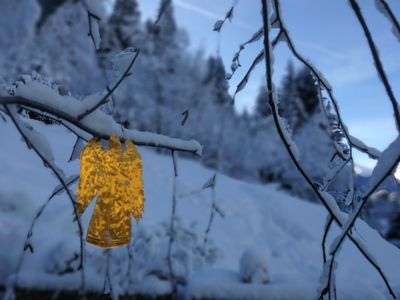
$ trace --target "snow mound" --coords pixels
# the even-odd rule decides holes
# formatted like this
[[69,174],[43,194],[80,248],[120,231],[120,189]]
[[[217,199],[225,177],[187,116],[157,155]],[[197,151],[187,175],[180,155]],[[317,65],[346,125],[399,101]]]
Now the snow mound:
[[267,263],[265,257],[265,253],[259,253],[254,249],[246,250],[243,254],[240,260],[239,270],[242,281],[246,283],[259,283],[264,284],[269,282],[270,280],[267,267]]

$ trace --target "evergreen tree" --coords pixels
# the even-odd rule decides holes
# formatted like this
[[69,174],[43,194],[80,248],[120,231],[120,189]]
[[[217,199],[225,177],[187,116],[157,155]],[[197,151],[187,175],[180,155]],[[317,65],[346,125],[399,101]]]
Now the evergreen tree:
[[186,108],[189,90],[191,77],[187,67],[189,58],[187,54],[185,35],[177,27],[175,20],[173,7],[169,1],[161,0],[160,5],[164,11],[157,25],[152,21],[146,22],[144,29],[139,29],[144,31],[143,37],[140,43],[141,54],[133,69],[133,76],[127,79],[123,86],[115,94],[117,104],[115,114],[119,121],[129,125],[128,126],[165,134],[170,134],[179,130],[175,124],[179,124],[180,115]]
[[296,132],[312,115],[315,112],[319,102],[318,95],[318,91],[310,72],[307,68],[304,68],[296,74],[294,70],[293,64],[289,61],[287,68],[287,73],[283,80],[280,95],[279,109],[281,116],[287,120],[293,132]]
[[30,53],[36,49],[37,45],[35,39],[35,25],[38,21],[42,10],[36,0],[25,0],[23,1],[1,1],[0,18],[0,77],[7,82],[15,81],[21,74],[31,73],[33,69],[32,65],[36,63],[30,59]]
[[263,118],[265,118],[271,115],[271,112],[268,104],[267,93],[267,89],[265,85],[266,84],[264,84],[260,86],[258,94],[256,100],[254,112],[254,115],[256,119]]
[[84,7],[80,2],[67,1],[57,8],[52,15],[48,17],[38,33],[35,41],[37,46],[33,48],[30,54],[30,60],[36,62],[35,70],[44,76],[52,78],[57,84],[65,86],[66,89],[77,95],[86,95],[104,89],[105,85],[101,72],[98,68],[96,55],[93,47],[87,35],[87,31],[81,28],[87,28],[88,24],[86,11]]
[[[36,24],[36,28],[40,29],[47,19],[50,16],[54,13],[56,9],[68,1],[68,0],[39,0],[38,1],[41,7],[41,14],[40,18]],[[74,0],[75,3],[77,1],[75,0]],[[73,0],[69,0],[70,1],[72,1]]]
[[185,47],[181,47],[178,36],[178,30],[175,19],[173,6],[171,1],[167,0],[160,0],[159,10],[163,11],[161,18],[157,24],[150,20],[146,22],[146,34],[148,41],[144,46],[144,50],[150,55],[159,58],[163,58],[165,63],[170,67],[172,67],[174,60],[174,56],[170,54],[177,54],[175,53],[170,53],[178,49],[182,50]]
[[203,82],[206,87],[207,85],[211,88],[213,95],[214,103],[219,106],[223,106],[231,104],[232,99],[228,91],[229,87],[228,80],[227,82],[225,68],[221,57],[216,57],[210,56],[207,62],[207,72]]
[[287,72],[283,80],[282,85],[279,91],[279,111],[280,115],[286,119],[292,131],[295,132],[301,125],[306,119],[305,110],[303,104],[300,100],[298,96],[296,77],[293,65],[290,61],[287,67]]
[[99,62],[102,67],[107,67],[112,59],[112,57],[121,51],[129,47],[133,47],[138,46],[142,38],[142,32],[140,20],[141,15],[138,7],[137,0],[116,0],[112,14],[105,24],[101,23],[101,36],[102,40],[101,47],[99,51]]
[[308,68],[304,67],[304,68],[300,70],[297,74],[295,79],[296,85],[296,90],[298,98],[302,101],[304,109],[308,116],[314,113],[315,109],[317,108],[319,103],[318,94],[318,90],[314,80]]

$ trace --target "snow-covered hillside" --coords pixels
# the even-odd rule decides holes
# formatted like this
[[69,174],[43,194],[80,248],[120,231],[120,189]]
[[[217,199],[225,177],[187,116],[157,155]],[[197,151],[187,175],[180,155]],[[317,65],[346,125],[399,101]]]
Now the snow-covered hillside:
[[[320,206],[291,197],[272,185],[259,185],[242,182],[217,174],[216,201],[225,214],[224,218],[216,215],[212,227],[205,257],[200,253],[211,207],[211,193],[209,189],[197,192],[214,173],[193,160],[178,158],[177,198],[177,240],[173,247],[174,270],[179,278],[186,282],[186,287],[180,286],[180,293],[184,296],[236,299],[315,299],[322,267],[321,241],[327,212]],[[171,157],[145,148],[139,148],[143,158],[145,195],[145,209],[142,221],[133,227],[133,245],[129,248],[133,257],[131,269],[126,248],[111,250],[110,277],[114,292],[165,293],[169,291],[169,282],[162,279],[166,272],[165,256],[168,239],[167,232],[172,206],[173,167]],[[28,151],[15,129],[8,123],[0,123],[0,284],[5,285],[9,282],[22,250],[25,237],[36,211],[52,192],[58,183],[43,166],[32,151]],[[42,289],[79,289],[80,273],[74,271],[78,263],[74,254],[79,252],[79,241],[76,235],[77,227],[73,220],[71,205],[65,195],[54,198],[35,226],[32,237],[33,253],[27,251],[18,280],[20,286]],[[381,279],[350,242],[346,242],[338,258],[337,279],[337,289],[338,299],[390,299]],[[356,235],[363,240],[384,271],[400,297],[400,250],[385,241],[363,222],[359,221],[356,226]],[[57,163],[70,175],[79,173],[79,161],[67,163],[74,140],[64,129],[32,122],[36,129],[46,133],[54,150]],[[102,250],[86,245],[87,251],[85,269],[88,289],[102,291],[104,282],[107,257]],[[248,250],[256,255],[253,260],[266,261],[270,283],[244,283],[240,281],[239,264],[242,254]],[[83,220],[86,229],[91,214],[90,209],[85,212]],[[329,238],[329,242],[340,232],[335,227]]]

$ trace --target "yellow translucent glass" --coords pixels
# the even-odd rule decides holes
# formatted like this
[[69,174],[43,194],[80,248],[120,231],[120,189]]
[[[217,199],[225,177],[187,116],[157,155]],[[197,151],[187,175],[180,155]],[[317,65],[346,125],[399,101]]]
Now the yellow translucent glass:
[[81,216],[92,200],[97,196],[96,204],[90,222],[87,235],[87,242],[95,246],[105,248],[110,248],[128,245],[130,241],[131,231],[131,214],[139,222],[143,210],[144,200],[142,177],[142,163],[140,155],[133,143],[129,141],[125,142],[126,148],[124,152],[118,137],[112,136],[109,140],[109,149],[104,151],[100,140],[92,140],[86,145],[81,154],[80,177],[80,181],[78,187],[78,211]]

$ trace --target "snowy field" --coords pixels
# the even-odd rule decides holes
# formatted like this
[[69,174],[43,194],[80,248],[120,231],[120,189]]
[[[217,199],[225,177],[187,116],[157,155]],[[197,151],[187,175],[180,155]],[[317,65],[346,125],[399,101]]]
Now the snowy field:
[[[186,298],[195,297],[238,299],[316,299],[322,267],[322,256],[321,243],[326,213],[321,206],[296,199],[279,190],[273,185],[261,185],[242,182],[217,174],[216,201],[225,214],[225,218],[215,215],[205,256],[200,252],[211,208],[211,189],[197,192],[214,173],[193,160],[178,158],[177,198],[177,242],[173,245],[174,272],[187,285],[179,287],[179,293]],[[142,221],[132,229],[133,243],[129,249],[132,257],[130,270],[127,248],[111,250],[110,278],[114,293],[145,293],[149,294],[168,293],[170,288],[168,281],[162,279],[169,274],[164,260],[168,239],[166,234],[172,207],[173,170],[171,157],[145,148],[139,148],[143,159],[145,195],[145,208]],[[9,123],[0,123],[0,283],[3,287],[10,281],[21,253],[26,235],[36,211],[46,200],[58,183],[32,151],[28,151],[17,132]],[[79,252],[79,240],[76,234],[78,226],[73,221],[71,203],[63,194],[54,198],[41,216],[34,229],[32,239],[33,253],[25,252],[24,261],[18,279],[18,286],[41,289],[78,289],[80,284],[80,275],[75,270],[78,263],[75,254]],[[350,242],[346,241],[339,255],[336,281],[338,299],[390,299],[382,280]],[[400,297],[400,250],[385,241],[363,222],[358,221],[355,233],[368,247]],[[32,123],[36,129],[47,134],[58,164],[62,166],[68,176],[79,173],[79,161],[67,163],[75,139],[62,128]],[[102,291],[105,277],[107,257],[102,250],[86,245],[85,276],[88,290]],[[256,283],[242,283],[239,265],[242,254],[248,250],[252,253],[243,268],[251,268],[253,263],[267,266],[268,274],[263,270],[256,272]],[[83,224],[87,228],[91,212],[89,207],[83,217]],[[339,232],[335,227],[328,239],[328,245]],[[260,283],[269,278],[269,284]]]

